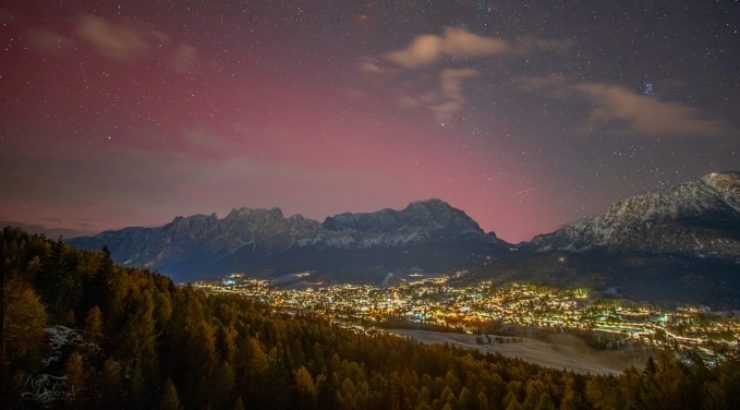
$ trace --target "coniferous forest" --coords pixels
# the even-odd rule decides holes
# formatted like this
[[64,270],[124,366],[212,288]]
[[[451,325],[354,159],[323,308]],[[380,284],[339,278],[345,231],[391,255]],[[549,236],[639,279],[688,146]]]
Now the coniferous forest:
[[[169,278],[145,270],[116,266],[106,250],[95,252],[75,250],[60,240],[55,241],[6,227],[0,236],[3,322],[2,331],[3,409],[51,407],[55,408],[270,409],[298,408],[303,409],[625,409],[655,408],[670,409],[740,409],[740,361],[734,357],[717,366],[708,366],[698,359],[679,359],[670,354],[661,354],[640,370],[631,369],[617,377],[587,376],[536,366],[523,361],[442,346],[430,346],[392,336],[368,336],[333,326],[321,318],[287,315],[236,296],[208,295],[190,288],[175,286]],[[65,388],[44,405],[34,393],[34,381],[44,374],[58,379]],[[78,340],[60,350],[53,349],[54,330],[71,328]]]

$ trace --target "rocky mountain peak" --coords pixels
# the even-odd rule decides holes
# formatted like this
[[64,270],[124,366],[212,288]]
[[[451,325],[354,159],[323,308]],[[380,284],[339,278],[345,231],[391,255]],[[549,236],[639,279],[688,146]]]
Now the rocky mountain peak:
[[479,225],[463,211],[450,205],[442,200],[433,198],[428,200],[412,202],[401,212],[407,215],[411,219],[421,222],[433,222],[443,228],[460,229],[458,230],[483,232]]
[[484,234],[475,221],[462,211],[439,199],[428,199],[430,200],[416,201],[411,203],[402,210],[384,209],[379,211],[366,213],[343,213],[327,218],[322,225],[329,230],[336,231],[346,229],[350,229],[362,232],[371,232],[375,233],[399,231],[407,232],[416,231],[420,234],[445,231],[454,235]]
[[239,208],[231,210],[224,218],[218,219],[215,214],[178,217],[162,227],[119,230],[69,241],[77,246],[92,249],[108,246],[116,260],[128,264],[152,267],[173,274],[210,274],[239,271],[260,266],[260,269],[292,269],[309,270],[316,267],[342,266],[342,270],[353,271],[368,270],[381,273],[402,267],[424,266],[433,269],[467,263],[480,252],[496,252],[508,249],[504,243],[484,233],[476,223],[462,211],[440,200],[435,199],[411,203],[402,210],[384,209],[376,212],[360,213],[344,213],[326,219],[323,224],[297,214],[286,218],[280,208],[264,209]]
[[740,212],[740,172],[728,171],[730,172],[713,172],[705,176],[701,180],[702,183],[711,188],[730,206],[739,212]]
[[280,208],[276,207],[268,209],[260,208],[252,208],[242,207],[238,209],[232,209],[225,219],[233,220],[236,219],[244,219],[248,220],[257,219],[271,219],[276,220],[281,219],[285,219],[282,211]]
[[403,214],[427,218],[442,217],[449,217],[453,214],[456,214],[460,216],[464,215],[467,217],[464,212],[451,206],[446,202],[435,198],[424,200],[411,202],[407,207],[400,211]]
[[701,180],[708,184],[713,185],[720,187],[719,189],[729,189],[734,188],[735,190],[740,189],[740,172],[736,171],[720,171],[718,172],[712,172],[708,174],[701,178]]
[[740,252],[740,180],[737,172],[715,172],[693,181],[685,182],[663,190],[645,193],[615,203],[602,214],[567,225],[555,232],[536,237],[531,244],[541,249],[578,250],[601,246],[608,247],[623,251],[642,251],[650,253],[677,253],[736,257]]

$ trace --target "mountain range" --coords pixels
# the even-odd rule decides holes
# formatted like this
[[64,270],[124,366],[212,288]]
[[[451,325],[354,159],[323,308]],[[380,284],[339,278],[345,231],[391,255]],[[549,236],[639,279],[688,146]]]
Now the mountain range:
[[326,219],[323,223],[297,215],[285,217],[280,209],[235,209],[222,219],[213,214],[176,217],[171,223],[155,228],[127,228],[116,231],[107,231],[91,237],[76,238],[69,241],[72,245],[95,250],[107,246],[116,260],[124,264],[153,268],[170,275],[178,281],[220,276],[233,272],[248,272],[255,275],[276,276],[305,271],[316,273],[315,277],[348,280],[377,281],[392,273],[406,272],[411,270],[432,271],[450,270],[473,263],[482,256],[507,252],[509,245],[481,229],[478,224],[463,212],[440,200],[433,199],[412,203],[402,210],[387,209],[370,213],[343,213]]
[[609,207],[605,213],[566,226],[552,233],[535,237],[529,245],[542,251],[553,250],[581,251],[597,247],[615,248],[620,251],[662,254],[667,253],[701,255],[726,258],[740,258],[740,177],[738,173],[715,173],[707,175],[698,180],[686,182],[665,190],[638,195],[616,203]]
[[602,214],[566,225],[554,232],[535,237],[532,241],[520,244],[517,251],[470,269],[478,280],[484,277],[501,281],[522,280],[557,286],[584,286],[604,291],[606,295],[668,303],[681,302],[699,303],[717,308],[740,309],[740,174],[736,172],[714,172],[694,181],[690,181],[662,190],[638,195],[615,203]]
[[[724,293],[740,291],[740,174],[736,172],[715,173],[666,189],[635,196],[613,204],[603,214],[565,225],[554,232],[537,236],[531,241],[513,245],[483,231],[475,221],[463,212],[438,199],[414,202],[401,210],[386,209],[368,213],[341,213],[320,222],[297,215],[285,217],[280,209],[235,209],[221,219],[214,214],[177,217],[165,226],[150,228],[127,228],[69,240],[75,246],[91,249],[109,248],[115,260],[125,264],[156,269],[181,281],[217,277],[237,271],[272,278],[309,271],[313,280],[345,281],[378,283],[411,272],[446,272],[459,269],[469,270],[474,279],[529,280],[568,286],[583,285],[609,290],[629,297],[703,302],[714,301],[740,306],[740,297]],[[697,286],[710,290],[706,296]]]

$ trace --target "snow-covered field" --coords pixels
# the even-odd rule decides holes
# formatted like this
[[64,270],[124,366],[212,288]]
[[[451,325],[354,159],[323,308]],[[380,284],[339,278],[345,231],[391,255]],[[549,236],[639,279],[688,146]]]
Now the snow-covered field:
[[46,328],[45,331],[46,331],[50,347],[52,350],[50,355],[43,361],[46,366],[51,365],[58,361],[62,358],[64,346],[81,344],[82,339],[78,330],[59,325],[55,325]]
[[499,343],[494,340],[489,344],[476,344],[476,336],[467,334],[439,332],[411,329],[393,329],[388,333],[403,337],[409,337],[421,342],[431,344],[443,344],[448,343],[453,346],[474,349],[490,353],[499,353],[504,356],[518,358],[536,364],[552,368],[570,370],[579,373],[606,374],[617,375],[630,366],[642,367],[647,359],[649,353],[643,349],[633,348],[625,348],[621,350],[596,350],[586,345],[584,341],[575,336],[566,334],[554,335],[551,343],[529,338],[517,338],[516,342]]

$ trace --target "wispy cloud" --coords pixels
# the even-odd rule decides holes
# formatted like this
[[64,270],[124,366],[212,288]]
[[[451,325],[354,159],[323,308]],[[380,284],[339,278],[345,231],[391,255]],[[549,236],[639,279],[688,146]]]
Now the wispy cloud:
[[722,121],[710,118],[698,108],[679,101],[663,101],[651,95],[644,95],[617,84],[602,82],[584,82],[574,81],[558,73],[542,76],[521,76],[516,79],[516,83],[524,92],[541,92],[544,96],[552,98],[578,98],[587,100],[590,106],[585,119],[577,128],[582,131],[591,132],[596,131],[610,133],[618,133],[649,137],[696,136],[704,137],[721,135],[730,131],[730,126]]
[[158,40],[165,43],[168,39],[164,36],[156,36],[153,31],[141,29],[135,26],[123,23],[110,22],[96,15],[86,14],[78,17],[76,24],[76,32],[79,38],[91,45],[97,52],[104,56],[121,61],[134,61],[147,55],[152,48],[151,41]]
[[466,99],[463,93],[463,83],[465,79],[471,78],[479,75],[473,68],[447,68],[440,72],[440,86],[442,94],[442,101],[438,104],[431,106],[432,110],[442,115],[449,115],[454,114],[461,110],[466,102]]
[[73,46],[74,40],[66,36],[47,29],[40,29],[36,30],[29,30],[27,37],[27,44],[33,49],[41,53],[46,54],[62,55],[66,53],[69,48]]
[[477,76],[478,72],[471,68],[465,67],[463,68],[447,68],[442,70],[439,75],[438,83],[432,91],[416,93],[402,93],[398,100],[399,106],[407,108],[424,108],[435,114],[437,119],[443,121],[449,119],[462,110],[467,100],[463,92],[464,80]]
[[386,72],[386,69],[381,66],[378,62],[373,59],[367,57],[360,60],[359,67],[360,71],[370,74],[382,74]]
[[626,127],[635,132],[649,136],[677,136],[681,135],[698,136],[712,136],[719,135],[728,131],[728,126],[721,121],[707,118],[701,110],[681,102],[669,101],[661,101],[651,96],[642,95],[618,85],[594,82],[577,83],[574,88],[577,93],[591,101],[596,106],[590,111],[589,123],[596,127]]
[[[424,108],[433,113],[439,120],[446,120],[463,110],[467,101],[463,87],[465,80],[481,74],[470,66],[475,61],[505,56],[522,57],[538,53],[564,53],[570,51],[575,44],[574,40],[528,37],[514,41],[476,34],[463,27],[445,27],[441,34],[421,34],[414,37],[404,48],[385,53],[376,58],[366,57],[359,61],[359,70],[378,81],[393,85],[397,98],[398,105],[404,108]],[[435,81],[428,81],[430,71],[437,73],[438,77]],[[540,84],[532,84],[530,88],[540,88]],[[459,67],[463,61],[466,67]]]
[[517,41],[509,41],[499,38],[480,35],[473,33],[462,27],[446,27],[441,35],[431,34],[422,34],[417,36],[403,49],[392,51],[383,55],[385,60],[407,69],[416,69],[436,63],[444,57],[464,59],[490,57],[505,54],[527,54],[547,52],[556,53],[566,53],[574,47],[575,41],[571,39],[562,39],[531,37],[527,37]]
[[509,45],[503,40],[496,38],[483,36],[469,32],[466,28],[452,27],[446,27],[441,35],[425,34],[417,36],[403,49],[387,53],[383,56],[387,61],[406,68],[418,68],[435,62],[444,56],[456,58],[465,58],[491,56],[504,53]]
[[188,73],[192,72],[196,67],[198,60],[198,52],[196,48],[186,44],[179,44],[176,49],[172,61],[172,65],[175,70]]
[[190,73],[195,71],[201,58],[198,50],[190,44],[174,40],[167,34],[147,26],[130,22],[113,21],[91,14],[82,14],[71,20],[71,26],[68,32],[53,31],[44,27],[33,27],[27,30],[26,42],[29,48],[41,54],[63,56],[69,56],[81,49],[91,49],[103,57],[125,63],[132,63],[147,59],[158,59],[177,72]]

